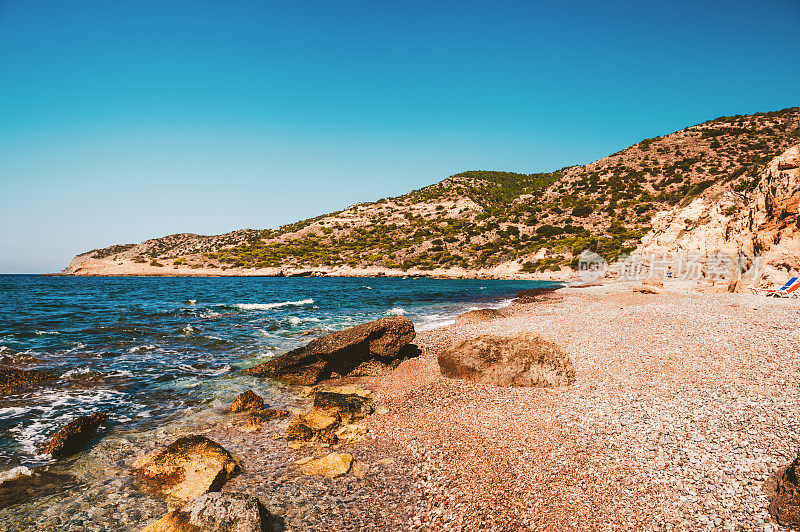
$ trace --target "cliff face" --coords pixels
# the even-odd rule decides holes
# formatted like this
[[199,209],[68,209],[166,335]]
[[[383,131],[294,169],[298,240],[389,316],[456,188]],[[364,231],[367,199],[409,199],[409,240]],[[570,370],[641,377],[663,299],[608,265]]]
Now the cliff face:
[[761,257],[761,276],[753,284],[781,283],[788,275],[800,273],[800,220],[797,215],[800,205],[800,145],[795,145],[771,160],[747,190],[737,192],[730,183],[715,184],[689,203],[659,213],[653,218],[652,231],[642,238],[642,243],[636,250],[636,254],[695,254],[706,256],[716,253],[732,256]]

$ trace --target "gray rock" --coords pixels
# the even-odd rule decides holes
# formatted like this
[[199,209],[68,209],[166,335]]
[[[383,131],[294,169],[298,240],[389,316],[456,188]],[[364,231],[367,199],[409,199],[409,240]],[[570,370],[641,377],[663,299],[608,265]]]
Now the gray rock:
[[275,518],[266,510],[257,497],[242,493],[221,493],[217,492],[200,495],[179,509],[171,511],[159,520],[146,527],[142,532],[267,532],[274,530],[276,525]]

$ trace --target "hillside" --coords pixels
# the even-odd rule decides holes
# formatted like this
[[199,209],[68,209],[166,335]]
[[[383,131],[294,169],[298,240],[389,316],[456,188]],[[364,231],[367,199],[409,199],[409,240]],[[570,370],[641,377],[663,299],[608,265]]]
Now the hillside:
[[80,254],[62,273],[82,275],[103,274],[173,274],[274,275],[284,271],[311,270],[336,274],[361,273],[417,274],[492,275],[554,271],[571,264],[580,251],[589,248],[609,259],[638,247],[660,214],[689,203],[715,184],[747,197],[754,191],[769,161],[800,141],[800,106],[779,111],[743,116],[722,117],[660,137],[650,138],[590,164],[567,167],[551,173],[525,174],[494,171],[470,171],[453,175],[436,184],[393,198],[353,205],[343,210],[269,230],[242,230],[215,236],[178,234],[134,244],[117,245]]

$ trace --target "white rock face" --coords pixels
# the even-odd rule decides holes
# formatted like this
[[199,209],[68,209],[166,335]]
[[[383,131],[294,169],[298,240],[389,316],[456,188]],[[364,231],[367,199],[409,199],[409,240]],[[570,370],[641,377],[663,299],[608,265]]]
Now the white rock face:
[[[760,176],[756,188],[747,196],[736,192],[727,184],[715,184],[689,203],[657,214],[652,221],[652,229],[642,240],[642,244],[636,249],[636,254],[696,254],[707,256],[717,253],[735,256],[741,253],[748,257],[762,256],[762,274],[758,282],[765,284],[784,281],[787,275],[800,272],[800,222],[797,217],[800,204],[800,145],[791,148],[772,160]],[[736,290],[743,290],[747,286],[739,286]]]

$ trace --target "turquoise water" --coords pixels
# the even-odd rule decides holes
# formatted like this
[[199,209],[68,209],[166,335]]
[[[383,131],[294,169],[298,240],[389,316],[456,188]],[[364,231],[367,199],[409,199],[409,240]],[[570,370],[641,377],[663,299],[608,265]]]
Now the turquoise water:
[[48,462],[47,457],[36,455],[36,450],[53,432],[77,416],[101,410],[108,412],[107,432],[139,432],[176,421],[211,404],[227,402],[244,389],[255,388],[273,404],[281,401],[277,387],[271,382],[241,375],[238,371],[303,344],[320,335],[388,315],[403,314],[412,319],[418,331],[450,323],[455,315],[467,309],[504,306],[518,291],[549,284],[533,281],[461,280],[366,278],[85,278],[26,276],[0,276],[0,365],[50,370],[59,378],[45,385],[0,397],[0,472],[21,465],[34,467]]

